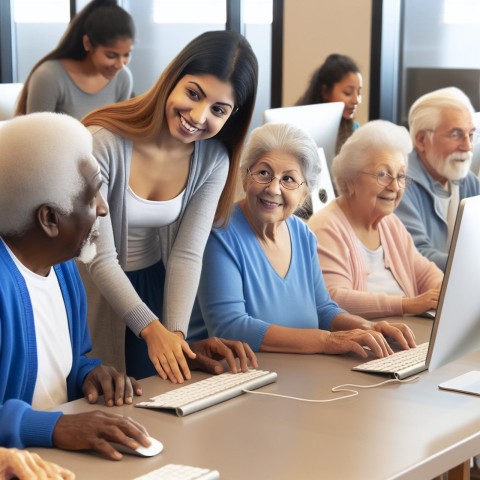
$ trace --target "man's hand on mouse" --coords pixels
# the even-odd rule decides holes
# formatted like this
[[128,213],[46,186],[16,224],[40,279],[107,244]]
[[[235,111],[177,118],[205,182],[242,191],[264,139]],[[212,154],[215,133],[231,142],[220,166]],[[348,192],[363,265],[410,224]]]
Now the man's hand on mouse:
[[79,450],[90,449],[98,452],[112,460],[119,460],[124,457],[109,442],[121,443],[130,448],[135,449],[141,446],[148,447],[152,444],[148,438],[148,433],[144,427],[130,418],[120,415],[96,410],[92,412],[70,415],[61,415],[53,431],[53,442],[56,447],[67,450]]

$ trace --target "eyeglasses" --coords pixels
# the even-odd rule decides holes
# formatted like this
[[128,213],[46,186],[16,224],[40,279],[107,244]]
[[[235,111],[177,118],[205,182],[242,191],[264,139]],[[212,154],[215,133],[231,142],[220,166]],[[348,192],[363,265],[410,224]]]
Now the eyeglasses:
[[381,171],[377,173],[372,173],[361,171],[357,172],[376,178],[377,183],[381,186],[386,187],[390,186],[393,181],[396,180],[399,188],[404,189],[412,183],[412,178],[405,175],[406,174],[401,174],[394,177],[385,171]]
[[256,183],[263,184],[269,184],[276,178],[278,179],[280,184],[287,190],[293,190],[298,189],[301,185],[305,183],[304,181],[300,182],[291,175],[285,175],[280,178],[275,177],[268,171],[264,169],[253,172],[248,167],[247,170],[248,173]]
[[[465,132],[460,129],[454,129],[449,132],[440,135],[458,144],[463,144],[468,137],[469,142],[474,145],[479,141],[480,137],[479,132],[475,131]],[[428,129],[425,131],[432,132],[436,131],[432,129]]]

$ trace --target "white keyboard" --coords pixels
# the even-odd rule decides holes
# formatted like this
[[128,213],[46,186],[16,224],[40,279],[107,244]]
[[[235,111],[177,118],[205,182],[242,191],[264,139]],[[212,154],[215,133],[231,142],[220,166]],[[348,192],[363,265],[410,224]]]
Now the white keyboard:
[[203,468],[174,464],[169,464],[134,479],[135,480],[216,480],[220,478],[219,472],[216,470],[211,470]]
[[229,372],[218,375],[174,389],[160,395],[150,398],[149,401],[137,403],[136,407],[160,409],[173,409],[178,416],[184,416],[227,400],[242,394],[244,389],[253,390],[276,381],[277,375],[275,372],[251,369],[251,370],[234,374]]
[[427,369],[426,360],[429,342],[426,342],[408,350],[403,350],[386,357],[373,360],[356,366],[352,370],[372,373],[389,374],[399,379],[406,378]]

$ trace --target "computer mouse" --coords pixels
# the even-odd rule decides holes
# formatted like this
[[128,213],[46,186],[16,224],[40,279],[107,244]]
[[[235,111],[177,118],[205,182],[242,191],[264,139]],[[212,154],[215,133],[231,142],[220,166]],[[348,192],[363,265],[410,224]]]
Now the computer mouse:
[[157,455],[163,451],[163,444],[159,441],[152,437],[146,437],[150,440],[151,444],[148,448],[140,445],[137,449],[133,449],[123,444],[112,442],[114,448],[123,453],[145,457],[149,457]]

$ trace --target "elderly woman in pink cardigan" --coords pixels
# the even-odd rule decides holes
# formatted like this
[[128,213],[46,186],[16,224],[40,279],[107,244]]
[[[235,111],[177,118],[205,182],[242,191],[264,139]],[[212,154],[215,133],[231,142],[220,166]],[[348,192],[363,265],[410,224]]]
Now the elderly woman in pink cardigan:
[[408,153],[413,149],[407,129],[382,120],[375,120],[363,125],[349,138],[333,161],[332,172],[339,197],[309,219],[309,225],[318,238],[318,254],[326,285],[334,301],[351,313],[368,318],[374,318],[407,314],[419,315],[429,310],[436,309],[443,273],[435,264],[421,255],[416,248],[410,235],[394,212],[411,180],[406,175]]

